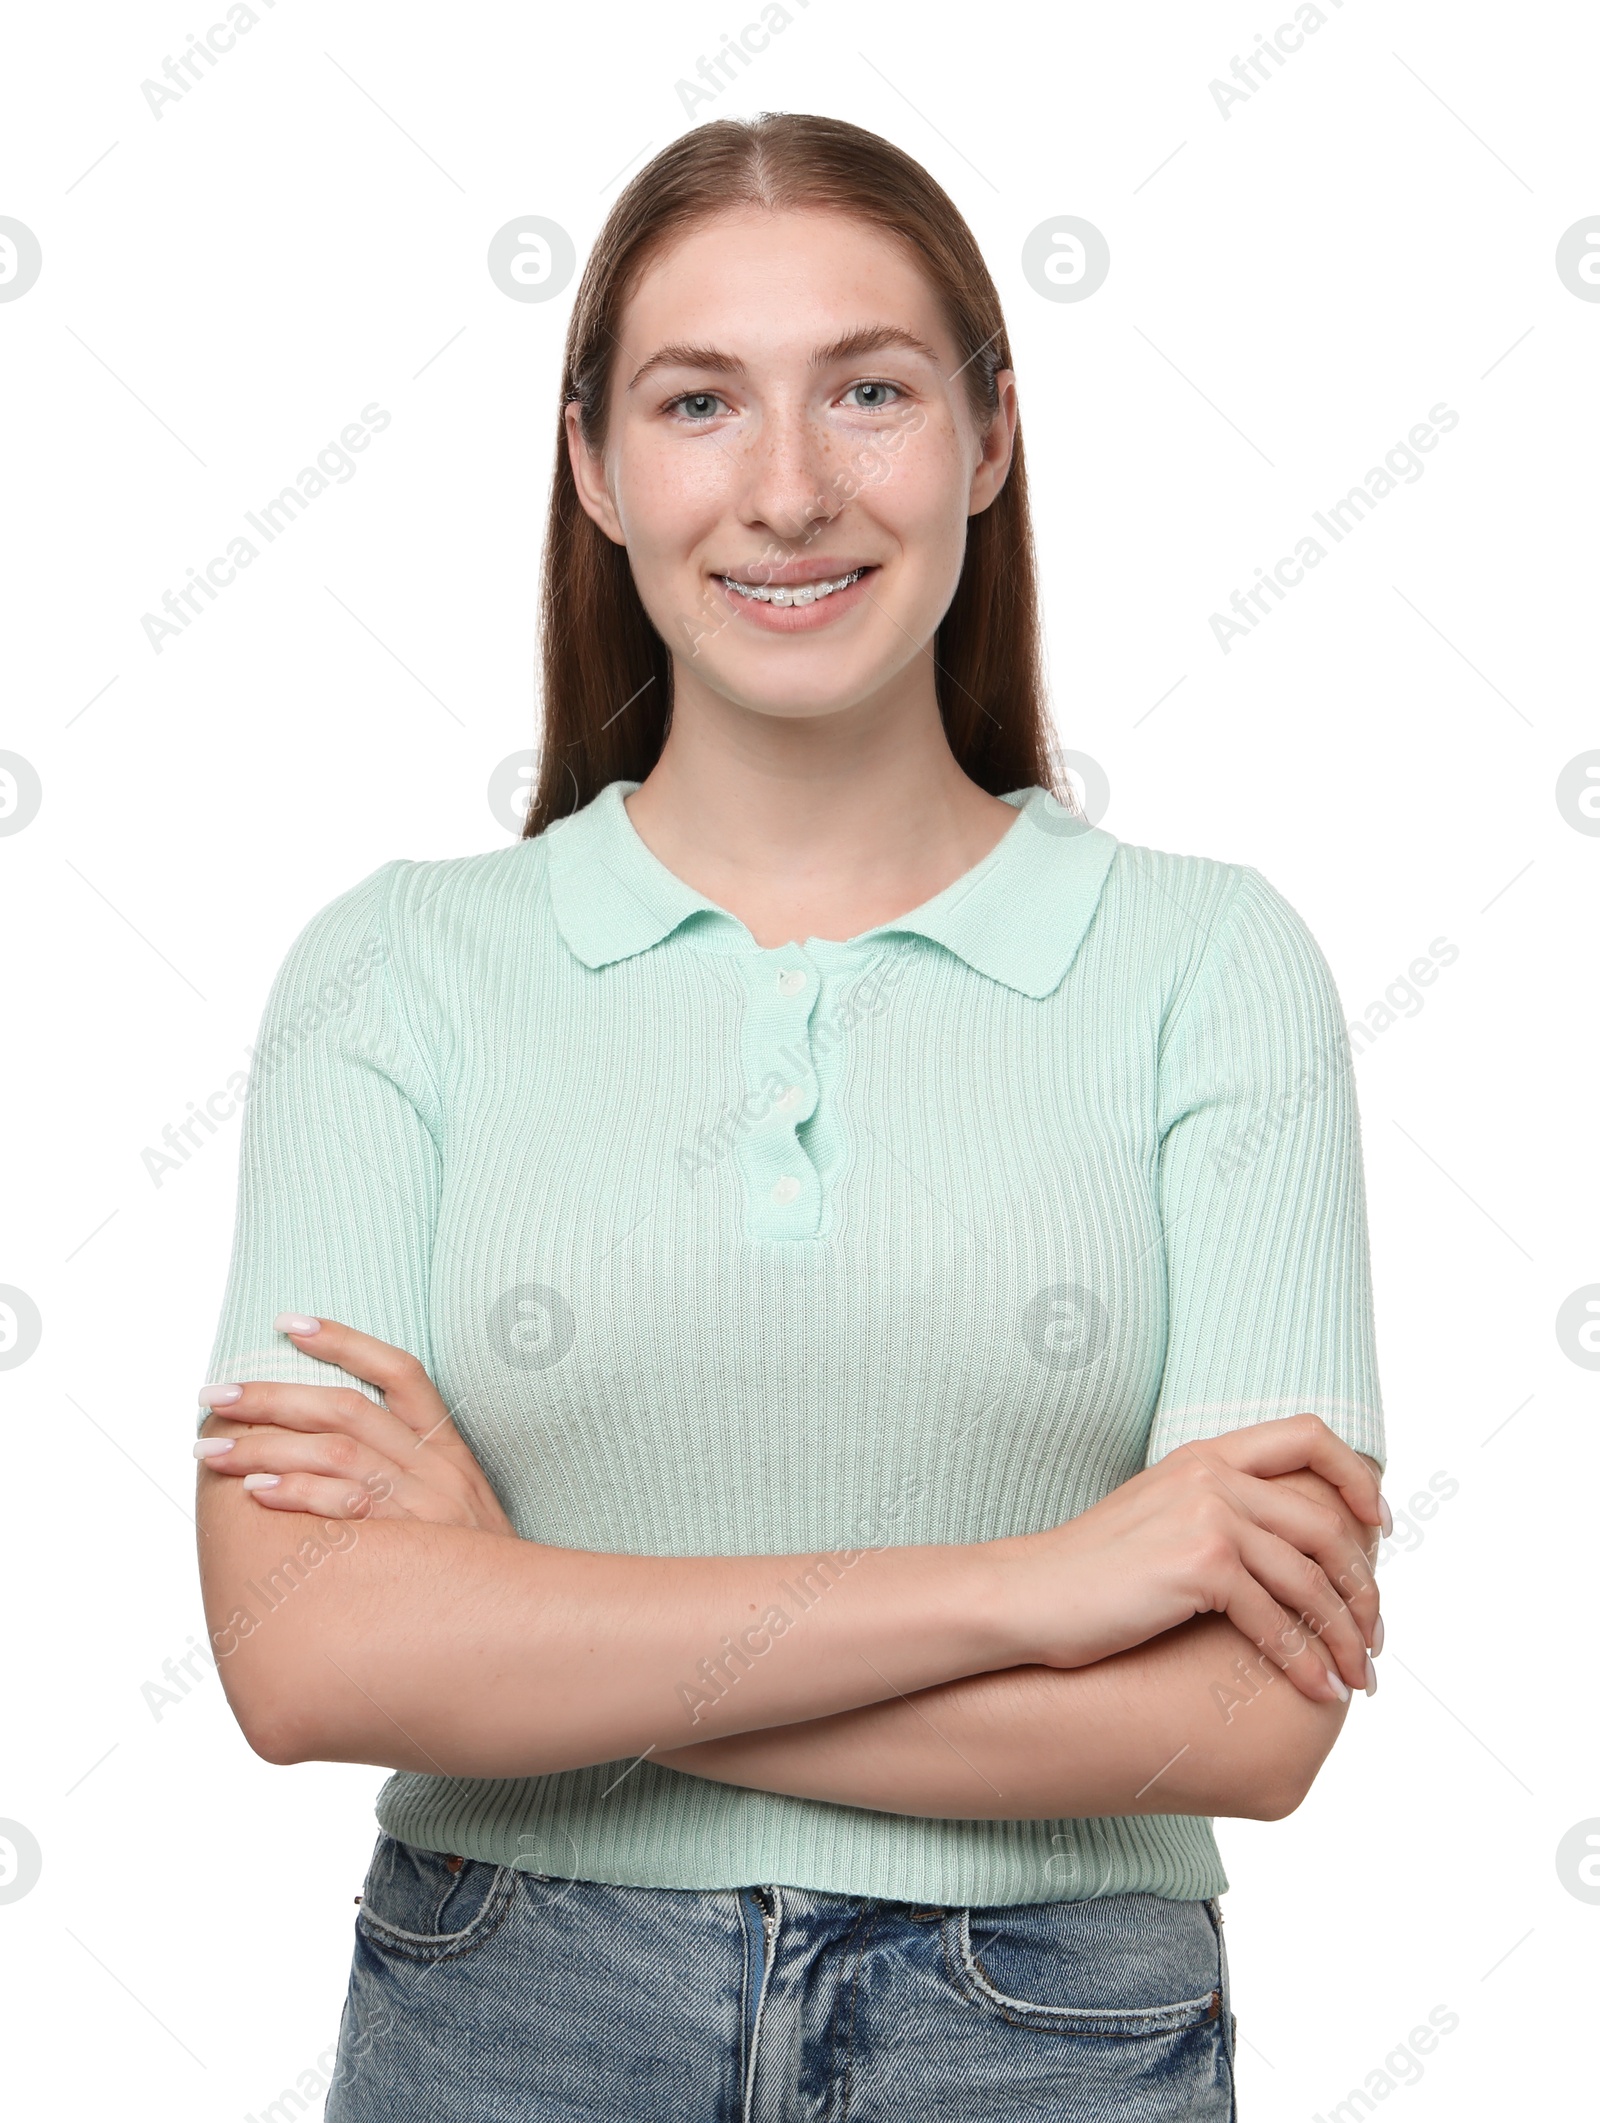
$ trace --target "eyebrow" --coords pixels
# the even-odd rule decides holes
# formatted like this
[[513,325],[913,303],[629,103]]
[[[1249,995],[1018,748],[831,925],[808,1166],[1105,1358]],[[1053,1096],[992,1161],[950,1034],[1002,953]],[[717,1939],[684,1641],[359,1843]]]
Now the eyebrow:
[[[813,351],[808,364],[815,371],[853,357],[890,349],[912,350],[938,367],[940,357],[921,337],[903,327],[885,323],[855,328],[828,345]],[[647,375],[660,368],[681,367],[743,376],[746,365],[734,355],[703,345],[672,343],[659,348],[636,371],[626,388],[632,392]]]

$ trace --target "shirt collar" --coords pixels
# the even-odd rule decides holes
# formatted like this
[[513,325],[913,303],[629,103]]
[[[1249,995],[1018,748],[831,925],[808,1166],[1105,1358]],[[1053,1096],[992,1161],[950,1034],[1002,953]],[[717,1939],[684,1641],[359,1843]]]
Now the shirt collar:
[[[1113,835],[1072,815],[1040,786],[1005,795],[1021,814],[988,856],[930,901],[851,940],[863,945],[897,934],[919,935],[952,952],[980,974],[1036,999],[1051,993],[1066,974],[1091,919],[1118,843]],[[644,845],[622,802],[640,783],[619,779],[608,784],[587,806],[547,829],[550,892],[555,920],[565,943],[583,963],[595,969],[649,949],[686,924],[721,928],[758,949],[742,922],[676,876]]]

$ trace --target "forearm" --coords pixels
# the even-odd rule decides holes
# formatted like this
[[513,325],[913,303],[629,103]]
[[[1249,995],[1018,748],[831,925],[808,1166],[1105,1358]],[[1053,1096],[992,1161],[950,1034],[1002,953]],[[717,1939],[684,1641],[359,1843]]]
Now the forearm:
[[958,1680],[798,1725],[721,1738],[651,1758],[663,1766],[718,1781],[844,1805],[923,1817],[1029,1819],[1151,1814],[1238,1815],[1276,1820],[1297,1806],[1339,1733],[1348,1705],[1312,1702],[1260,1655],[1224,1616],[1207,1615],[1091,1666],[1066,1671],[1032,1665]]
[[[201,1514],[202,1572],[209,1628],[230,1702],[257,1751],[276,1761],[335,1760],[462,1776],[518,1778],[684,1746],[702,1736],[797,1724],[1014,1660],[985,1546],[929,1546],[789,1557],[650,1558],[559,1549],[450,1526],[386,1519],[333,1527],[303,1514],[262,1514],[242,1491],[214,1485]],[[321,1559],[307,1563],[309,1540],[322,1544]]]

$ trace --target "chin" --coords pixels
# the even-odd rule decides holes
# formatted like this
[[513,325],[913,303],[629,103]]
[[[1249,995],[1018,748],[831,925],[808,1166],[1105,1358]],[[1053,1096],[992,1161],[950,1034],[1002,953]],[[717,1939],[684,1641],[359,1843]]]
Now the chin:
[[789,721],[811,719],[843,712],[870,700],[892,682],[897,666],[845,658],[762,658],[753,663],[749,658],[730,662],[721,670],[703,670],[702,678],[714,691],[752,713]]

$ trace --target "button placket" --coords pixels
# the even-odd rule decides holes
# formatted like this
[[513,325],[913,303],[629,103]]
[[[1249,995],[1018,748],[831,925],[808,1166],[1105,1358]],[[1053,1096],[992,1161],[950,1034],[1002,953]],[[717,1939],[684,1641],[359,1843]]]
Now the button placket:
[[801,1239],[816,1236],[821,1220],[821,1187],[813,1161],[799,1138],[798,1129],[816,1108],[816,1080],[812,1065],[810,1026],[820,991],[820,976],[799,945],[788,945],[777,951],[756,950],[740,962],[746,990],[743,1050],[746,1125],[740,1131],[738,1153],[745,1184],[747,1227],[755,1237]]

